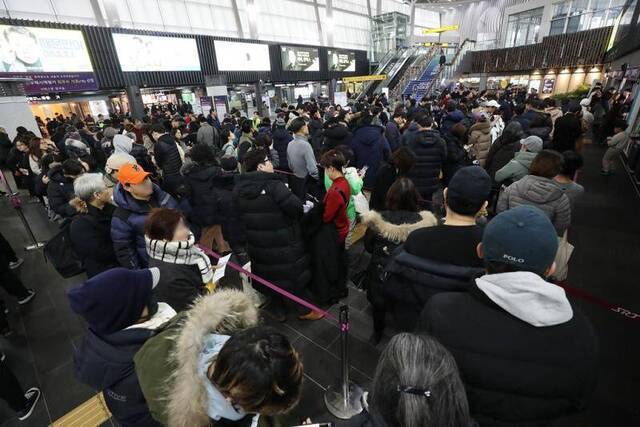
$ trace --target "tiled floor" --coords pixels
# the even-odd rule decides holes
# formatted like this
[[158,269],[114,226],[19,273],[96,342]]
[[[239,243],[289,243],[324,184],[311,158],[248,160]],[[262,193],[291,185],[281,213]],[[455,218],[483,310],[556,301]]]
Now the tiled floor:
[[[20,424],[4,403],[0,401],[0,426],[45,426],[94,395],[93,391],[75,380],[73,366],[74,344],[83,334],[83,323],[69,310],[65,295],[66,289],[80,282],[81,278],[62,280],[37,251],[21,254],[26,260],[19,272],[24,282],[38,291],[38,295],[31,305],[19,308],[11,298],[5,297],[11,311],[10,321],[17,332],[8,339],[0,339],[0,346],[8,357],[7,361],[24,386],[39,385],[43,391],[42,401],[28,422]],[[580,180],[588,192],[576,207],[570,239],[576,246],[571,266],[569,283],[636,312],[640,312],[640,291],[637,286],[640,273],[640,203],[623,171],[611,177],[602,177],[598,173],[602,150],[597,147],[586,147],[586,168]],[[640,329],[638,323],[577,299],[576,303],[592,321],[600,339],[601,357],[600,380],[593,400],[583,413],[555,423],[556,427],[627,425],[640,425],[639,399],[640,373],[637,364],[640,347]],[[284,325],[275,325],[289,336],[304,358],[306,379],[303,397],[295,413],[301,420],[309,416],[315,421],[333,421],[338,426],[348,426],[349,422],[334,420],[326,411],[323,400],[324,389],[339,379],[339,330],[331,321],[306,322],[292,320]],[[351,351],[352,377],[357,383],[366,387],[370,382],[381,350],[388,337],[376,348],[366,343],[371,331],[370,313],[364,293],[353,289],[348,299],[351,310]],[[28,243],[21,222],[5,200],[0,200],[0,230],[17,249]],[[47,222],[38,205],[25,205],[25,211],[37,236],[45,240],[54,233],[56,228]],[[337,314],[337,306],[330,310]]]

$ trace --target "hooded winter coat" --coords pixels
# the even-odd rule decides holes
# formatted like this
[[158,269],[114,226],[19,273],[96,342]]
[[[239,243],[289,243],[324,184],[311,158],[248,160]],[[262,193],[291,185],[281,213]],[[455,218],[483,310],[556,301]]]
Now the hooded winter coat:
[[369,167],[363,179],[365,188],[371,188],[374,182],[377,171],[382,161],[387,159],[390,154],[390,148],[388,142],[384,136],[384,129],[375,125],[365,125],[357,128],[354,132],[350,144],[351,147],[354,152],[355,166],[358,170],[365,166]]
[[495,173],[495,181],[499,183],[506,181],[510,183],[517,181],[529,174],[530,165],[537,155],[537,153],[520,151],[515,154],[515,158],[502,168]]
[[440,184],[440,174],[447,156],[445,141],[442,138],[439,132],[434,130],[417,131],[416,137],[408,144],[408,148],[412,151],[415,157],[415,163],[408,173],[408,177],[412,180],[423,199],[427,201],[431,201],[433,193],[437,190]]
[[69,177],[65,177],[61,166],[56,166],[50,170],[49,175],[50,182],[47,187],[47,196],[49,201],[49,205],[54,212],[65,218],[70,218],[77,213],[75,208],[69,204],[69,201],[73,199],[75,196],[73,185],[74,179]]
[[[134,368],[134,355],[153,334],[155,328],[151,325],[163,319],[165,310],[159,304],[159,311],[149,322],[101,336],[97,334],[88,328],[83,339],[77,349],[74,356],[76,375],[78,379],[96,390],[102,391],[108,408],[120,425],[124,427],[150,427],[161,426],[152,417],[139,384]],[[166,311],[175,314],[171,309]]]
[[470,285],[469,292],[442,293],[431,298],[423,311],[417,331],[430,334],[444,345],[454,356],[464,382],[472,416],[482,426],[536,427],[551,424],[555,419],[572,414],[584,407],[596,383],[598,354],[597,340],[591,325],[582,313],[572,308],[562,288],[546,282],[536,274],[527,271],[482,276]]
[[571,210],[569,198],[563,191],[561,187],[552,179],[532,175],[528,175],[506,188],[499,198],[497,208],[497,213],[522,205],[528,205],[540,208],[549,218],[553,224],[559,236],[563,235],[570,225],[571,219]]
[[244,225],[252,272],[273,282],[277,285],[290,290],[300,289],[308,283],[311,277],[309,269],[309,257],[306,253],[300,223],[303,213],[302,201],[290,191],[276,174],[255,171],[237,175],[233,198],[239,215]]
[[479,162],[480,166],[484,167],[488,153],[491,147],[491,130],[492,126],[490,121],[485,121],[476,123],[469,128],[469,138],[468,142],[472,147],[472,151],[476,158]]
[[133,269],[146,268],[149,264],[144,235],[144,223],[152,207],[177,209],[178,205],[174,198],[153,183],[153,192],[150,202],[144,202],[133,198],[121,185],[117,183],[113,193],[113,198],[117,207],[114,212],[111,224],[111,236],[118,261],[125,268]]
[[362,223],[368,226],[364,239],[365,248],[372,256],[367,271],[369,285],[367,297],[372,304],[379,306],[384,306],[385,302],[383,290],[382,274],[385,266],[398,246],[404,243],[411,232],[421,228],[437,225],[437,220],[431,212],[425,211],[420,212],[394,211],[385,211],[379,212],[372,210],[362,215]]
[[[213,399],[218,409],[226,410],[232,414],[238,414],[232,407],[214,399],[207,388],[206,381],[201,372],[201,358],[220,337],[231,335],[236,331],[256,325],[258,320],[257,311],[250,297],[241,292],[233,290],[221,290],[197,300],[192,308],[187,311],[176,320],[170,322],[157,331],[157,335],[147,341],[135,357],[135,368],[141,389],[146,399],[151,413],[155,419],[164,425],[175,427],[202,427],[214,425],[250,426],[253,417],[249,415],[242,419],[234,422],[227,419],[211,420],[212,415],[208,410]],[[259,425],[263,425],[265,417],[260,417]],[[223,417],[222,410],[216,416]]]

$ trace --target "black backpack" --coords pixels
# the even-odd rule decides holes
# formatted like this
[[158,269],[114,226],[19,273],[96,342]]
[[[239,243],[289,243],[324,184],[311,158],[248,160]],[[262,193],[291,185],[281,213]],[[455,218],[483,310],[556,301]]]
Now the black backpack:
[[64,278],[69,278],[85,272],[82,262],[75,252],[72,247],[70,235],[70,221],[63,226],[59,233],[50,239],[44,246],[44,254],[47,260],[50,261],[58,273]]

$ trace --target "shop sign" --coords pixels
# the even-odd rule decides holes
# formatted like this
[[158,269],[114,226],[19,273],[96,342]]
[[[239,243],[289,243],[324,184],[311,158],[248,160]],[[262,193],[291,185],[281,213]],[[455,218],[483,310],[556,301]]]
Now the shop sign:
[[213,106],[213,102],[212,97],[208,96],[204,96],[206,97],[200,97],[199,99],[203,115],[208,116]]
[[450,31],[454,31],[459,29],[459,24],[454,24],[456,25],[450,25],[444,26],[437,28],[430,28],[424,29],[422,30],[422,34],[427,34],[440,33]]
[[69,92],[94,90],[98,89],[98,85],[93,73],[88,72],[72,73],[67,73],[44,72],[40,73],[29,73],[28,75],[15,73],[3,73],[1,77],[8,77],[12,78],[19,77],[28,77],[32,81],[24,83],[25,92],[28,94],[33,94],[57,92]]
[[351,77],[345,77],[342,79],[344,83],[354,83],[358,82],[375,81],[381,81],[386,79],[387,78],[387,74],[380,74],[378,75],[357,76]]

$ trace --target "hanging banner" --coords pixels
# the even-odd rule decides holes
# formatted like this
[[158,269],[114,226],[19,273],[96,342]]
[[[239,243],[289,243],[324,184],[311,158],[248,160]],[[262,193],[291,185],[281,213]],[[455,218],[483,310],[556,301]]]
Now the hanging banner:
[[222,120],[227,112],[227,96],[214,96],[213,98],[213,102],[215,106],[215,109],[218,115],[219,120]]
[[358,76],[350,77],[345,77],[341,80],[345,83],[352,83],[370,81],[381,81],[386,79],[388,75],[384,74],[381,74],[377,75]]
[[204,96],[206,97],[201,97],[199,98],[202,111],[202,115],[208,116],[210,112],[213,107],[213,102],[212,97],[208,96]]

